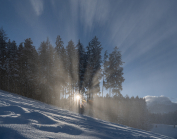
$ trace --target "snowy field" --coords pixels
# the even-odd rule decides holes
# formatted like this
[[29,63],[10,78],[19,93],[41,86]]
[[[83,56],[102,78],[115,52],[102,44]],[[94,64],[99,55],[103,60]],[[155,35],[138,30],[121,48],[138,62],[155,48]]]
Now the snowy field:
[[152,130],[150,131],[161,134],[171,137],[172,137],[176,139],[177,139],[177,126],[176,124],[174,129],[174,125],[170,125],[158,124],[154,124]]
[[169,137],[151,132],[144,131],[117,124],[115,124],[85,116],[81,115],[65,110],[36,101],[17,95],[0,90],[0,139],[40,139],[40,138],[44,139],[61,138],[74,138],[79,139],[88,138],[99,139],[97,138],[106,139],[112,138],[125,139],[171,139]]

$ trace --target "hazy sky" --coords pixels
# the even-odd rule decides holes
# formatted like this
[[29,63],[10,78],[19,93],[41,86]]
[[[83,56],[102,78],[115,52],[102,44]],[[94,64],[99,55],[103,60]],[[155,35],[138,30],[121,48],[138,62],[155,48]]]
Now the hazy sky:
[[173,102],[177,102],[177,7],[177,0],[96,0],[0,0],[0,26],[5,30],[7,35],[11,40],[15,40],[18,44],[27,38],[31,37],[37,49],[41,42],[45,40],[48,36],[53,46],[57,35],[60,35],[64,42],[65,47],[67,45],[68,41],[72,39],[76,44],[79,38],[85,47],[92,38],[96,35],[101,42],[102,43],[103,51],[108,50],[110,53],[116,45],[122,53],[122,60],[125,62],[124,67],[124,75],[125,81],[123,84],[123,90],[121,93],[124,95],[143,97],[147,95],[154,96],[159,96],[163,95],[169,97]]

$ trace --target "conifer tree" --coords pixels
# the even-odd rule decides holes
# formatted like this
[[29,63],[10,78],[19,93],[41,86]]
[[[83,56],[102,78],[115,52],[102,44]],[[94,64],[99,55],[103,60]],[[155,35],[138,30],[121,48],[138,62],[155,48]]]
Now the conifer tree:
[[73,41],[71,39],[68,43],[67,47],[66,45],[67,59],[67,68],[69,76],[69,77],[71,84],[74,84],[70,86],[72,86],[77,82],[75,82],[77,79],[77,74],[76,76],[77,72],[77,59],[78,61],[77,57],[77,53],[76,48]]
[[117,47],[115,47],[113,52],[110,55],[109,53],[109,58],[106,70],[105,71],[106,81],[106,85],[105,85],[107,89],[110,88],[114,89],[113,93],[120,94],[120,92],[122,89],[122,82],[124,81],[123,74],[123,67],[121,67],[123,64],[121,57],[121,54]]
[[3,29],[2,27],[0,30],[0,79],[1,77],[0,83],[0,87],[1,89],[5,89],[6,87],[5,80],[6,82],[5,76],[7,75],[5,67],[6,56],[7,42],[6,43],[7,39],[7,36],[4,30]]
[[25,81],[25,72],[24,68],[25,70],[25,65],[24,52],[24,48],[23,43],[20,43],[19,48],[18,46],[17,55],[18,59],[17,62],[18,68],[19,82],[18,80],[19,87],[18,91],[20,92],[17,92],[21,95],[24,95],[25,89],[24,91]]
[[55,48],[56,54],[54,59],[55,61],[54,68],[55,68],[53,72],[54,72],[55,80],[55,84],[54,82],[55,86],[54,88],[55,90],[55,96],[56,102],[54,103],[60,106],[60,97],[63,92],[63,91],[65,87],[66,82],[65,77],[66,79],[65,67],[64,69],[65,63],[65,56],[64,58],[65,53],[63,44],[64,44],[60,36],[58,35],[56,39],[55,45],[56,44]]
[[7,44],[7,48],[6,53],[7,51],[6,58],[6,62],[5,60],[6,66],[6,70],[8,75],[7,79],[8,85],[7,84],[8,88],[7,86],[8,91],[15,92],[17,92],[17,86],[18,78],[19,74],[18,76],[18,71],[17,58],[18,60],[17,53],[17,46],[15,41],[12,41],[11,43],[10,38]]
[[88,46],[87,47],[87,61],[86,78],[87,88],[89,96],[88,100],[93,99],[93,95],[94,93],[98,93],[100,89],[100,88],[99,84],[100,86],[101,72],[101,64],[102,62],[101,57],[101,53],[102,49],[101,44],[98,40],[99,39],[95,36],[90,42]]
[[50,88],[51,90],[50,84],[51,76],[52,76],[50,72],[52,67],[52,60],[50,54],[51,48],[49,47],[52,47],[48,38],[47,39],[47,40],[42,42],[39,48],[39,60],[40,66],[39,70],[40,72],[39,77],[40,75],[40,80],[39,85],[40,83],[40,89],[42,93],[42,100],[47,103],[50,103],[51,99]]
[[78,79],[79,77],[78,84],[79,92],[82,93],[83,93],[85,89],[84,86],[84,79],[86,67],[86,61],[85,63],[86,59],[85,60],[86,57],[83,45],[79,42],[81,41],[79,39],[77,46],[76,45],[77,50],[78,62],[78,77],[79,75]]
[[[70,103],[72,99],[73,100],[74,91],[78,85],[77,86],[78,80],[78,58],[76,48],[73,41],[71,39],[68,43],[68,45],[66,47],[67,60],[66,65],[67,63],[68,80],[68,87],[67,85],[68,89],[69,97],[69,101]],[[70,106],[71,108],[71,105]]]
[[31,39],[32,38],[29,38],[25,40],[24,45],[23,56],[25,64],[24,67],[25,73],[24,71],[25,75],[25,84],[26,94],[27,92],[26,96],[29,97],[33,97],[35,90],[35,81],[36,81],[35,77],[37,69],[37,63],[36,63],[38,60],[38,55],[36,50],[34,46],[32,45],[33,43]]

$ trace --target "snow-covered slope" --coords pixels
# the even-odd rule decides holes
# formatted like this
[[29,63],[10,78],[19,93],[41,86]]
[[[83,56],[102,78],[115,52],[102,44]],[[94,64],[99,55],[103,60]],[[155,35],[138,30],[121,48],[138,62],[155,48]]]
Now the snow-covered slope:
[[150,130],[153,132],[162,134],[170,137],[175,137],[173,138],[177,139],[177,126],[176,124],[174,129],[174,125],[170,125],[158,124],[154,124],[152,129]]
[[152,138],[157,139],[164,139],[171,138],[162,135],[144,131],[117,124],[115,124],[85,116],[81,115],[49,105],[30,99],[17,95],[0,90],[0,138],[3,139],[24,139],[28,138],[35,139],[44,138],[42,139],[55,138],[75,138],[79,139],[88,138],[98,138],[107,139],[111,138],[128,139],[148,139]]

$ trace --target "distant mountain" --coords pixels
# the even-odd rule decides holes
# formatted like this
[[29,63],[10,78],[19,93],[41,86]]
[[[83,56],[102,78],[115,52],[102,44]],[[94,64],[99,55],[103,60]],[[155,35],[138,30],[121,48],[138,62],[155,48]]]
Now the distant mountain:
[[172,112],[177,110],[177,103],[170,102],[172,101],[167,97],[163,96],[157,97],[159,96],[146,96],[144,97],[146,100],[148,110],[152,113],[165,113]]

